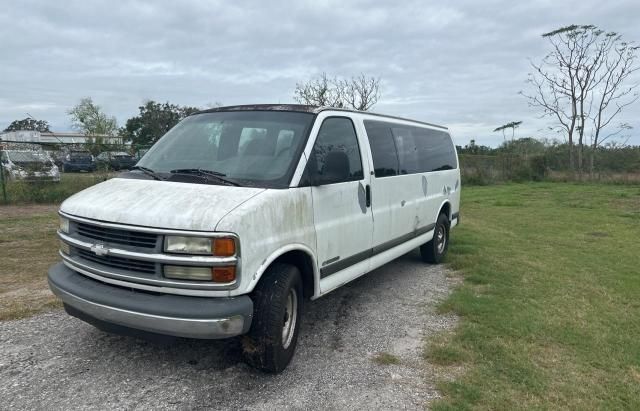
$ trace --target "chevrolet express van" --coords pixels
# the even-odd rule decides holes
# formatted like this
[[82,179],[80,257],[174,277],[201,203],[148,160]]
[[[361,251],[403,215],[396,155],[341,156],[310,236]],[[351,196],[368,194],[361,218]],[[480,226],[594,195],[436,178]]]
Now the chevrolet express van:
[[164,135],[144,156],[132,170],[73,195],[60,206],[60,262],[50,268],[48,277],[51,290],[62,299],[67,312],[101,329],[116,333],[212,339],[241,336],[246,362],[269,373],[283,370],[293,356],[300,327],[303,301],[319,297],[418,247],[425,262],[440,263],[448,249],[450,229],[459,223],[460,175],[455,147],[445,127],[388,116],[331,108],[296,105],[262,105],[214,108],[189,116]]

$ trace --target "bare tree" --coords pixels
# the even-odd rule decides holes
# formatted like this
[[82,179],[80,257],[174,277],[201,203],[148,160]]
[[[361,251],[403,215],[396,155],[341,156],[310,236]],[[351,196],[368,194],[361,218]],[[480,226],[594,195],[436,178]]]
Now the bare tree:
[[504,140],[506,141],[506,138],[505,131],[510,128],[512,129],[512,138],[511,138],[513,141],[515,134],[515,129],[519,127],[522,123],[522,121],[514,121],[505,124],[493,130],[493,132],[496,132],[501,131],[503,135]]
[[610,49],[607,53],[607,58],[605,62],[605,68],[598,78],[595,98],[596,114],[592,117],[593,129],[589,162],[589,173],[593,177],[595,162],[595,152],[599,146],[610,138],[632,128],[628,123],[619,124],[616,131],[602,137],[601,133],[623,109],[638,100],[639,95],[637,91],[638,83],[634,83],[630,85],[625,84],[630,75],[637,71],[639,67],[635,65],[636,53],[639,47],[622,41],[620,36],[614,32],[607,35],[615,39]]
[[[521,93],[528,99],[530,106],[542,109],[542,117],[551,117],[553,121],[553,128],[565,134],[569,144],[569,161],[570,169],[575,170],[582,176],[586,133],[594,119],[601,118],[609,103],[601,104],[604,94],[624,97],[629,95],[629,91],[620,96],[621,85],[633,71],[633,59],[636,48],[623,43],[619,34],[604,31],[592,25],[571,25],[543,34],[542,37],[548,40],[552,49],[542,60],[540,64],[530,62],[534,72],[529,74],[528,81],[534,90],[533,94]],[[625,76],[620,78],[620,64],[616,65],[615,61],[621,47],[630,65],[624,70]],[[576,136],[578,146],[576,163],[575,154]],[[619,112],[633,101],[621,106]],[[611,122],[601,122],[603,127]],[[632,91],[636,86],[631,86]]]
[[297,83],[294,93],[294,99],[298,102],[304,104],[342,108],[349,108],[362,111],[366,111],[376,104],[380,97],[380,79],[372,77],[368,77],[363,74],[347,79],[337,77],[329,78],[326,73],[322,73],[321,75],[304,83]]

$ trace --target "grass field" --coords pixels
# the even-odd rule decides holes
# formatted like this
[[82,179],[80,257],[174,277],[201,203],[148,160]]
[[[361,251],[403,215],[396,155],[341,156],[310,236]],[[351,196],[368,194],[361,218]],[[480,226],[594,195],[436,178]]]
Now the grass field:
[[[39,203],[44,204],[59,203],[73,194],[93,185],[112,177],[115,173],[110,173],[100,171],[91,173],[62,173],[60,182],[51,182],[45,181],[39,182],[7,181],[5,191],[7,198],[6,204],[30,204]],[[4,199],[0,192],[0,204],[4,204]]]
[[464,282],[440,307],[441,312],[454,312],[461,316],[460,324],[454,333],[439,336],[435,341],[428,342],[425,354],[430,361],[462,371],[456,380],[442,380],[439,387],[445,397],[434,405],[435,409],[567,409],[640,409],[640,186],[589,185],[549,183],[533,183],[483,187],[463,187],[462,225],[453,231],[448,262],[464,276]]
[[23,318],[53,308],[61,306],[49,290],[46,281],[46,274],[48,267],[58,259],[58,243],[55,234],[58,222],[56,211],[58,206],[0,206],[0,275],[0,320]]

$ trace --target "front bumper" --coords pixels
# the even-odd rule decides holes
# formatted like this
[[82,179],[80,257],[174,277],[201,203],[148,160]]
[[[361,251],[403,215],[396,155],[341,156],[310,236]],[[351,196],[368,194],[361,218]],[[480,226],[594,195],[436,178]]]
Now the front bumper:
[[95,319],[100,322],[156,334],[189,338],[210,339],[228,338],[246,333],[251,325],[253,306],[252,300],[248,296],[232,297],[196,297],[168,294],[147,293],[106,284],[86,277],[68,268],[62,263],[57,263],[49,269],[48,278],[50,288],[63,302],[68,313],[88,322],[95,323],[87,319]]

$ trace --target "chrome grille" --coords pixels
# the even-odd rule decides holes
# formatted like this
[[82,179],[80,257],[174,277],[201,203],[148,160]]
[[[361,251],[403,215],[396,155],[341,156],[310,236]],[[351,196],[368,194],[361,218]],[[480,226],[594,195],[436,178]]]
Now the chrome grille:
[[99,256],[89,251],[83,249],[75,248],[77,255],[86,260],[117,269],[142,273],[147,274],[155,274],[156,270],[156,265],[152,262],[145,261],[125,258],[106,255],[107,256]]
[[79,235],[106,243],[112,243],[135,247],[150,248],[155,248],[157,240],[157,235],[152,233],[147,233],[99,226],[82,223],[77,223],[77,230]]

